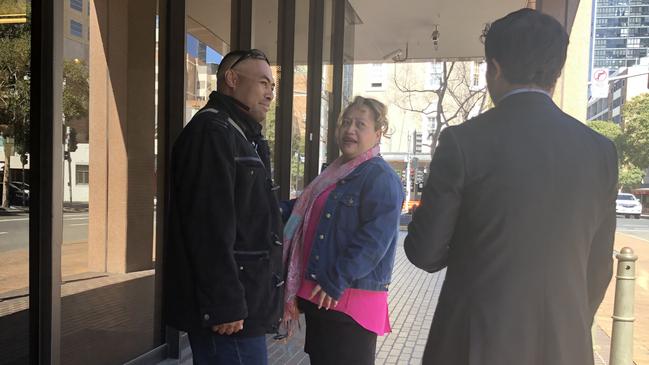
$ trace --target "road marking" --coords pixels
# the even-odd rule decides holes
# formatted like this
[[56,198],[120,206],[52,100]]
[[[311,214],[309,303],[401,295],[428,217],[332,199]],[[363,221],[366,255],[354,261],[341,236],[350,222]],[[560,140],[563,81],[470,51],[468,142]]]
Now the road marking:
[[[27,221],[30,219],[28,218],[12,218],[10,219],[2,219],[1,218],[0,223],[5,222],[23,221]],[[64,217],[63,221],[80,220],[87,220],[88,218],[89,217],[76,216],[78,217],[73,217],[67,218],[69,217]]]
[[649,242],[649,240],[639,237],[635,235],[623,232],[617,232],[634,238],[647,242]]
[[79,223],[77,224],[71,224],[68,226],[88,226],[88,223]]
[[8,232],[0,232],[0,235],[8,234]]
[[0,220],[0,222],[4,222],[17,221],[26,221],[30,219],[28,218],[14,218],[12,219],[6,219]]

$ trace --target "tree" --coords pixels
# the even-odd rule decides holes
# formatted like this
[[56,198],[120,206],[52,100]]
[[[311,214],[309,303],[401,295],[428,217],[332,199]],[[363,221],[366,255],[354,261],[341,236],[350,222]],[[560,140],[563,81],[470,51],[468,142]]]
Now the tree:
[[[0,26],[0,131],[6,143],[8,138],[13,138],[16,151],[22,155],[26,155],[29,151],[29,122],[30,62],[30,31],[29,22],[22,24],[12,24]],[[13,153],[9,144],[5,143],[5,166],[3,176],[3,189],[2,206],[6,209],[9,205],[10,158]]]
[[642,94],[626,102],[622,107],[624,124],[623,129],[625,137],[625,153],[629,162],[643,170],[649,168],[649,94]]
[[611,121],[603,121],[600,120],[587,122],[588,126],[610,140],[614,142],[618,152],[619,171],[618,184],[620,188],[632,188],[641,183],[644,177],[644,173],[642,169],[637,167],[634,163],[628,148],[628,136],[619,125]]
[[586,123],[589,127],[612,141],[615,145],[618,153],[618,158],[621,165],[626,162],[624,154],[625,146],[625,136],[620,125],[611,121],[597,120],[594,121],[590,121]]
[[0,7],[4,14],[24,14],[27,10],[28,5],[26,0],[0,0]]
[[619,172],[618,183],[621,188],[632,188],[642,183],[645,174],[642,170],[636,167],[631,164],[620,165]]
[[480,82],[478,66],[471,70],[471,65],[478,63],[461,61],[443,61],[432,63],[432,76],[428,85],[422,85],[421,73],[416,72],[416,64],[395,63],[394,81],[398,94],[394,96],[394,104],[399,108],[405,111],[435,118],[434,128],[426,136],[431,148],[431,156],[434,152],[441,132],[447,126],[464,122],[472,116],[483,111],[488,104],[486,86]]
[[77,119],[88,118],[89,86],[88,81],[89,77],[87,65],[83,61],[77,60],[65,60],[64,65],[63,74],[64,78],[63,95],[62,105],[65,121],[71,121]]

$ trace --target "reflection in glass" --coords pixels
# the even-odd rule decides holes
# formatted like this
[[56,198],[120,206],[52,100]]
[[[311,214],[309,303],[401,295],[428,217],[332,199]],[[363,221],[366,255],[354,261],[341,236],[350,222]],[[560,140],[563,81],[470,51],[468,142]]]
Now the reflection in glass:
[[309,12],[309,2],[303,1],[296,2],[295,33],[294,85],[293,102],[292,130],[291,157],[290,192],[290,198],[295,198],[300,195],[304,187],[305,143],[306,138],[307,96],[307,86],[308,34]]
[[223,57],[227,53],[227,49],[221,53],[199,40],[193,35],[188,33],[186,39],[187,43],[186,56],[187,61],[186,84],[186,110],[185,115],[186,119],[185,124],[189,121],[198,110],[203,107],[209,98],[210,93],[216,90],[216,78],[218,67]]
[[[251,37],[251,47],[258,49],[264,52],[271,64],[271,70],[276,83],[276,90],[278,89],[281,82],[278,70],[277,59],[278,0],[252,0],[252,7],[253,27]],[[271,156],[274,156],[275,146],[275,136],[276,108],[278,100],[274,99],[267,114],[266,119],[263,124],[263,133],[268,141],[271,152]],[[272,163],[271,168],[275,165]],[[276,92],[275,97],[278,97]]]
[[56,66],[62,68],[63,80],[63,165],[63,199],[61,263],[61,364],[108,364],[123,363],[156,347],[154,274],[154,165],[155,153],[157,4],[156,0],[139,0],[135,2],[116,2],[108,0],[63,2],[63,64]]
[[2,179],[0,186],[0,358],[0,364],[24,364],[28,362],[29,294],[29,187],[30,95],[30,79],[31,3],[27,1],[4,2],[0,9],[0,175]]
[[324,27],[323,32],[323,53],[322,76],[321,103],[320,132],[319,161],[320,170],[327,161],[327,143],[329,124],[329,113],[331,104],[333,101],[333,67],[331,55],[331,47],[333,16],[332,18],[333,6],[333,0],[324,0],[324,6],[323,23]]

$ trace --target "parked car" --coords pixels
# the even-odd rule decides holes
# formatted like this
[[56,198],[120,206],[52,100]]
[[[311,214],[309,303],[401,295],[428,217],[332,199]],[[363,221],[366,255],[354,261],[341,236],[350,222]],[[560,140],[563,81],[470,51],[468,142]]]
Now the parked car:
[[[9,183],[9,199],[10,205],[19,206],[29,206],[29,184],[15,181]],[[0,198],[3,192],[4,184],[0,183]]]
[[623,215],[627,218],[633,216],[637,219],[639,219],[641,215],[642,211],[642,205],[638,199],[632,194],[624,193],[618,193],[616,201],[616,214]]

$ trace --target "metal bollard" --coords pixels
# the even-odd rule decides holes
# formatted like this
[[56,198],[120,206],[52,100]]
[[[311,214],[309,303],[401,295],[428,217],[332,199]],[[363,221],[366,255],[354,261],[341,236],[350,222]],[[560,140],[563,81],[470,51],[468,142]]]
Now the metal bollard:
[[609,365],[633,365],[633,333],[634,311],[635,275],[635,262],[637,258],[632,249],[628,247],[624,247],[616,257],[618,261],[616,280],[615,298],[611,342],[610,360]]

